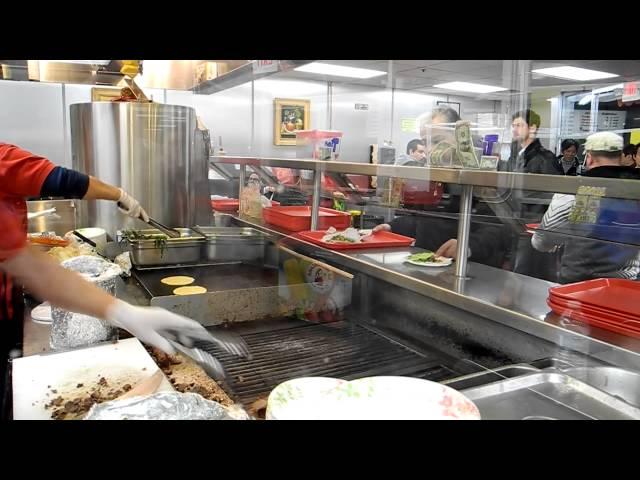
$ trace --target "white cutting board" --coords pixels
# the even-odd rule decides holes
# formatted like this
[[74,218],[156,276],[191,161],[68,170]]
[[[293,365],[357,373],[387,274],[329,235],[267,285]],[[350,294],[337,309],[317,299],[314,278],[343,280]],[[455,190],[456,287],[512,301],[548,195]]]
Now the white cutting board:
[[[121,385],[128,383],[133,387],[141,381],[153,375],[159,368],[139,341],[135,337],[113,343],[65,352],[19,358],[12,361],[13,381],[13,416],[15,420],[28,419],[51,420],[51,411],[44,408],[46,404],[59,395],[63,397],[78,392],[77,384],[81,383],[86,387],[95,384],[101,376],[106,378],[110,385]],[[157,391],[174,391],[173,387],[165,376]],[[52,393],[51,389],[57,390],[56,394]]]

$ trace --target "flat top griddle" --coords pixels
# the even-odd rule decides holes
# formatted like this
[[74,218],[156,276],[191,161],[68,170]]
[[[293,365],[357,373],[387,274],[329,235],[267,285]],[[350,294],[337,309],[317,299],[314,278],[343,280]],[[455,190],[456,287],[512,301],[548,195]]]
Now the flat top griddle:
[[278,286],[278,270],[264,267],[238,263],[236,264],[225,264],[197,267],[172,268],[152,270],[132,270],[132,274],[150,297],[171,296],[177,287],[163,284],[161,280],[166,277],[173,276],[189,276],[196,280],[189,285],[206,287],[208,292],[241,289],[247,289]]
[[[228,375],[226,387],[230,389],[227,393],[235,400],[247,405],[257,399],[266,397],[278,384],[297,377],[314,376],[324,376],[351,380],[368,376],[389,375],[409,376],[436,381],[457,377],[461,374],[445,365],[446,359],[438,351],[418,353],[388,339],[362,326],[348,321],[320,324],[291,319],[284,319],[261,322],[248,322],[254,325],[227,325],[228,329],[240,334],[248,344],[252,355],[250,360],[232,356],[213,345],[201,346],[215,356],[223,365]],[[221,327],[210,327],[212,331]],[[257,323],[265,326],[262,330]]]

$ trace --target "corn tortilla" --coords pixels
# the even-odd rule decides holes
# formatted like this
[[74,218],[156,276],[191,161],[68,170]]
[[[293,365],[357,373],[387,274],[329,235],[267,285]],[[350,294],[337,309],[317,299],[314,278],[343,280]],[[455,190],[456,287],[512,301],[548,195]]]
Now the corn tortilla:
[[168,276],[170,277],[165,277],[161,279],[161,283],[172,286],[181,286],[188,285],[194,282],[194,278],[187,276]]
[[173,292],[176,295],[187,295],[198,294],[207,292],[207,289],[203,287],[199,286],[185,286],[174,289]]

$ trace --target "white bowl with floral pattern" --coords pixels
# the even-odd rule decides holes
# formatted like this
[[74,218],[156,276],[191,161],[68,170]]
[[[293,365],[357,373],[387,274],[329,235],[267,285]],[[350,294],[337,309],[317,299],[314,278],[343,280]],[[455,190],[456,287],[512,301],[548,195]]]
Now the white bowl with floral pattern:
[[348,382],[338,386],[324,396],[318,419],[344,419],[415,420],[440,420],[451,419],[480,420],[480,412],[474,403],[458,391],[436,382],[410,377],[388,376],[364,378]]
[[346,382],[345,380],[325,377],[301,377],[280,384],[272,390],[268,398],[267,408],[265,416],[266,420],[313,420],[321,415],[323,399],[329,392]]

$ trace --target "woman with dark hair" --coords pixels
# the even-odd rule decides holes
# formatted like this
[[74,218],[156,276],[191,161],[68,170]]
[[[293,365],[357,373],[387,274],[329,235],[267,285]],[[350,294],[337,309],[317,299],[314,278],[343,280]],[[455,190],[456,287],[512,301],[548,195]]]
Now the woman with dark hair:
[[621,164],[624,166],[630,166],[634,167],[639,168],[640,158],[638,158],[638,148],[640,145],[629,144],[624,147],[622,154]]
[[558,156],[554,165],[559,174],[572,176],[576,176],[579,164],[577,157],[580,145],[575,139],[564,139],[561,144],[561,155]]

